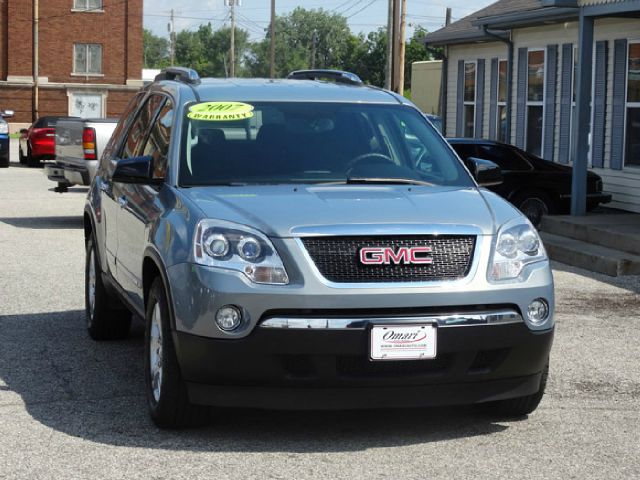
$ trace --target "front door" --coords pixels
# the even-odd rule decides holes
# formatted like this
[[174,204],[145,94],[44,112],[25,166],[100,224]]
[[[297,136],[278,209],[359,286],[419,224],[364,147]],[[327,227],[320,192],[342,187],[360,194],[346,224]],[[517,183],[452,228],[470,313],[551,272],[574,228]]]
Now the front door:
[[[117,253],[118,275],[118,282],[127,292],[137,306],[144,308],[143,301],[142,268],[145,249],[150,236],[149,227],[161,213],[162,209],[159,196],[162,186],[128,184],[121,187],[118,200],[120,207],[118,214],[118,249]],[[164,180],[173,118],[173,109],[171,101],[163,95],[152,95],[140,112],[139,119],[128,134],[132,137],[131,147],[123,150],[122,158],[131,158],[139,156],[152,156],[154,164],[154,179]]]

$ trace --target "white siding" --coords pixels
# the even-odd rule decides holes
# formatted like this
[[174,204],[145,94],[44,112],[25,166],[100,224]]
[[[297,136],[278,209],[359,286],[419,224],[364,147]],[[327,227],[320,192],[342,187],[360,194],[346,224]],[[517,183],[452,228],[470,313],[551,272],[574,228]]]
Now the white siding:
[[[640,19],[602,18],[595,21],[595,41],[608,40],[608,50],[607,93],[604,156],[604,168],[594,170],[603,177],[605,191],[613,195],[613,201],[610,206],[640,213],[640,167],[625,167],[621,170],[610,170],[612,95],[613,69],[613,40],[624,38],[631,40],[640,39]],[[559,48],[557,76],[557,85],[554,160],[558,160],[560,112],[562,63],[562,44],[569,43],[577,45],[578,39],[578,22],[566,22],[565,23],[529,28],[517,29],[513,31],[514,52],[512,106],[512,135],[511,142],[515,142],[516,126],[516,112],[517,50],[524,47],[531,49],[544,48],[551,44],[557,44]],[[447,93],[447,134],[454,137],[456,130],[456,90],[458,60],[472,61],[482,57],[486,60],[485,85],[484,135],[488,136],[489,127],[491,72],[490,63],[492,58],[507,58],[507,46],[499,41],[479,44],[449,46],[449,65]],[[584,2],[594,4],[608,2],[602,1]]]
[[507,59],[507,45],[502,42],[490,42],[480,44],[453,46],[449,46],[448,86],[447,84],[447,127],[446,131],[447,135],[451,137],[456,135],[457,80],[458,72],[458,60],[473,61],[480,59],[485,59],[485,63],[484,102],[485,106],[483,114],[483,135],[488,138],[489,126],[490,104],[491,72],[491,59],[496,58]]

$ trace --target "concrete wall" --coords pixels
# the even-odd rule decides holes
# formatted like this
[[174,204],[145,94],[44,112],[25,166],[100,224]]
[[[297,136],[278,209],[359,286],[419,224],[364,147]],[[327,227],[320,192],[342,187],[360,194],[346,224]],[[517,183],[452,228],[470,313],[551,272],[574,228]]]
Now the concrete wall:
[[412,101],[425,113],[439,115],[439,110],[442,70],[442,61],[422,61],[412,63],[411,91]]

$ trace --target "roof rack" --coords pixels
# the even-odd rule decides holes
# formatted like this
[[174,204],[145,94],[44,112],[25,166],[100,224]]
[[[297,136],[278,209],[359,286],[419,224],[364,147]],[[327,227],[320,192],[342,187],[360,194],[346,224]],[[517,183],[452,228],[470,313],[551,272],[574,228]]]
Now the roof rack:
[[160,74],[155,77],[155,81],[170,80],[181,82],[189,84],[199,84],[201,80],[198,73],[194,70],[189,68],[181,67],[169,67],[162,70]]
[[350,85],[356,85],[360,86],[364,84],[356,74],[346,71],[322,69],[315,69],[313,70],[300,70],[291,72],[287,77],[287,79],[305,80],[330,80],[338,83],[342,83]]

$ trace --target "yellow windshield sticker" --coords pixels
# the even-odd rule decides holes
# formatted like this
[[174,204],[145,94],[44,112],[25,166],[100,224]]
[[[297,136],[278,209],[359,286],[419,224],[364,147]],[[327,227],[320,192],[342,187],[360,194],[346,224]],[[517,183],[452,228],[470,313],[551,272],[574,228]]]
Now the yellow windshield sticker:
[[190,107],[187,117],[193,120],[210,121],[237,121],[252,118],[253,114],[254,106],[245,103],[235,102],[207,102],[194,105]]

